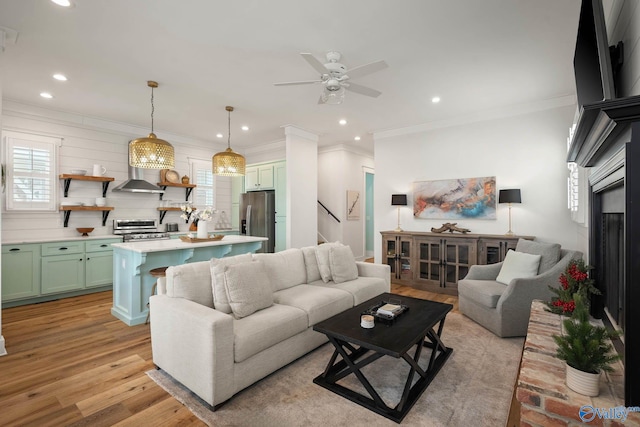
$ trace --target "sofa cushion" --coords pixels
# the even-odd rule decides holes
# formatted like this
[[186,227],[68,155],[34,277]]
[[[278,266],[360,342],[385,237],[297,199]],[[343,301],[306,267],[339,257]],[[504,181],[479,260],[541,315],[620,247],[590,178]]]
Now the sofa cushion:
[[354,280],[337,284],[333,282],[324,283],[321,279],[309,284],[315,286],[326,287],[343,290],[350,293],[353,298],[353,304],[354,306],[389,291],[389,288],[384,279],[377,277],[365,277],[361,276]]
[[224,283],[224,271],[227,266],[239,263],[243,263],[252,261],[252,254],[250,253],[222,258],[213,258],[210,260],[211,278],[211,283],[215,309],[228,314],[232,314],[232,310],[228,300]]
[[252,261],[244,263],[240,263],[227,266],[224,274],[227,297],[233,313],[236,318],[242,318],[251,315],[257,311],[273,305],[273,292],[269,277],[266,273],[264,265],[261,261]]
[[507,288],[505,285],[496,281],[486,280],[464,279],[458,282],[458,293],[465,298],[470,299],[488,308],[496,308],[498,300]]
[[535,255],[509,250],[507,253],[499,273],[495,281],[508,285],[514,278],[522,278],[533,277],[537,275],[541,256],[539,255]]
[[276,253],[261,253],[253,255],[253,259],[261,261],[264,263],[266,273],[270,278],[273,292],[307,282],[307,276],[303,253],[300,248],[292,248]]
[[516,251],[541,256],[540,265],[539,264],[538,274],[542,274],[552,268],[560,260],[561,244],[543,243],[523,239],[519,239],[516,247]]
[[275,304],[265,309],[260,310],[247,317],[233,321],[234,339],[234,358],[237,363],[241,362],[256,354],[301,332],[308,328],[308,316],[303,310],[289,306]]
[[211,273],[208,261],[203,261],[169,267],[166,272],[166,294],[171,297],[188,299],[189,300],[211,308],[214,308],[213,296],[211,284]]
[[330,287],[321,287],[303,284],[274,293],[274,303],[292,306],[304,310],[308,316],[308,326],[311,326],[319,322],[337,314],[349,308],[353,307],[353,298],[351,294],[343,290]]
[[316,257],[321,278],[325,283],[329,282],[332,278],[331,273],[329,257],[329,252],[332,247],[341,246],[341,243],[337,242],[333,242],[331,243],[324,243],[316,247]]
[[309,246],[301,248],[304,258],[305,265],[307,276],[306,283],[310,283],[317,280],[321,280],[321,277],[316,256],[316,246]]
[[337,283],[341,283],[356,279],[358,276],[358,271],[354,257],[351,248],[348,246],[339,246],[331,247],[329,251],[329,263],[333,282]]

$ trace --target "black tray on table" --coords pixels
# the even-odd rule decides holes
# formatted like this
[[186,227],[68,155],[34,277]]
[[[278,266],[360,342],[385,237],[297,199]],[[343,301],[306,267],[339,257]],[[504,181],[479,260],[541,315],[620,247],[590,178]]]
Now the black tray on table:
[[[405,305],[398,302],[381,301],[362,312],[362,315],[372,315],[375,319],[380,321],[386,324],[392,324],[396,319],[409,310],[409,307]],[[379,308],[386,304],[391,304],[400,305],[401,308],[399,312],[394,315],[388,315],[380,313],[381,314],[377,313],[378,308]]]

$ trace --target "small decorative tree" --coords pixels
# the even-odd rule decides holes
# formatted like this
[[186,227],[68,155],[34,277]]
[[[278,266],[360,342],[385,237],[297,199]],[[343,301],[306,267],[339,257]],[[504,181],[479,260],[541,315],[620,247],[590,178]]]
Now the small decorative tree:
[[576,305],[574,298],[574,294],[580,294],[583,298],[587,307],[588,313],[588,299],[591,294],[599,295],[600,291],[593,285],[594,281],[589,278],[588,272],[592,267],[586,265],[582,259],[570,261],[565,270],[559,277],[560,287],[549,286],[549,288],[555,295],[547,304],[548,310],[556,314],[571,315],[575,309]]
[[[615,353],[610,340],[618,336],[617,332],[610,332],[604,327],[591,324],[589,320],[588,306],[583,295],[574,293],[575,308],[571,318],[564,320],[565,335],[553,335],[554,340],[558,346],[556,356],[567,363],[567,385],[575,391],[590,396],[596,396],[599,390],[598,385],[600,373],[604,371],[613,371],[611,364],[622,357]],[[575,370],[583,372],[578,374]],[[589,378],[587,382],[583,377]]]

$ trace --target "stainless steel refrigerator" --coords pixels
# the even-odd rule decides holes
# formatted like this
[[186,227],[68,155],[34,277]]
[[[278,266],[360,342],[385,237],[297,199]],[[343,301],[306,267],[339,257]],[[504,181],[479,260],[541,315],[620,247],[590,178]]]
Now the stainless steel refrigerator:
[[257,252],[273,253],[275,250],[275,193],[273,190],[249,192],[240,195],[240,231],[241,235],[267,237],[268,241],[263,242],[262,250]]

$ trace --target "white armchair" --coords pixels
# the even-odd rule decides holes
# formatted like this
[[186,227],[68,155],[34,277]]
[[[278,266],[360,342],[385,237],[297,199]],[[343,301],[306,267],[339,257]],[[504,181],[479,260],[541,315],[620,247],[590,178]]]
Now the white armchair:
[[582,252],[561,249],[559,245],[527,241],[520,239],[516,248],[516,252],[523,252],[542,256],[537,276],[526,278],[514,278],[508,285],[495,281],[504,263],[472,266],[466,277],[458,282],[459,306],[460,312],[491,331],[498,336],[503,337],[526,336],[531,304],[534,299],[550,300],[553,295],[548,286],[559,286],[559,277],[566,267],[570,260],[582,258]]

